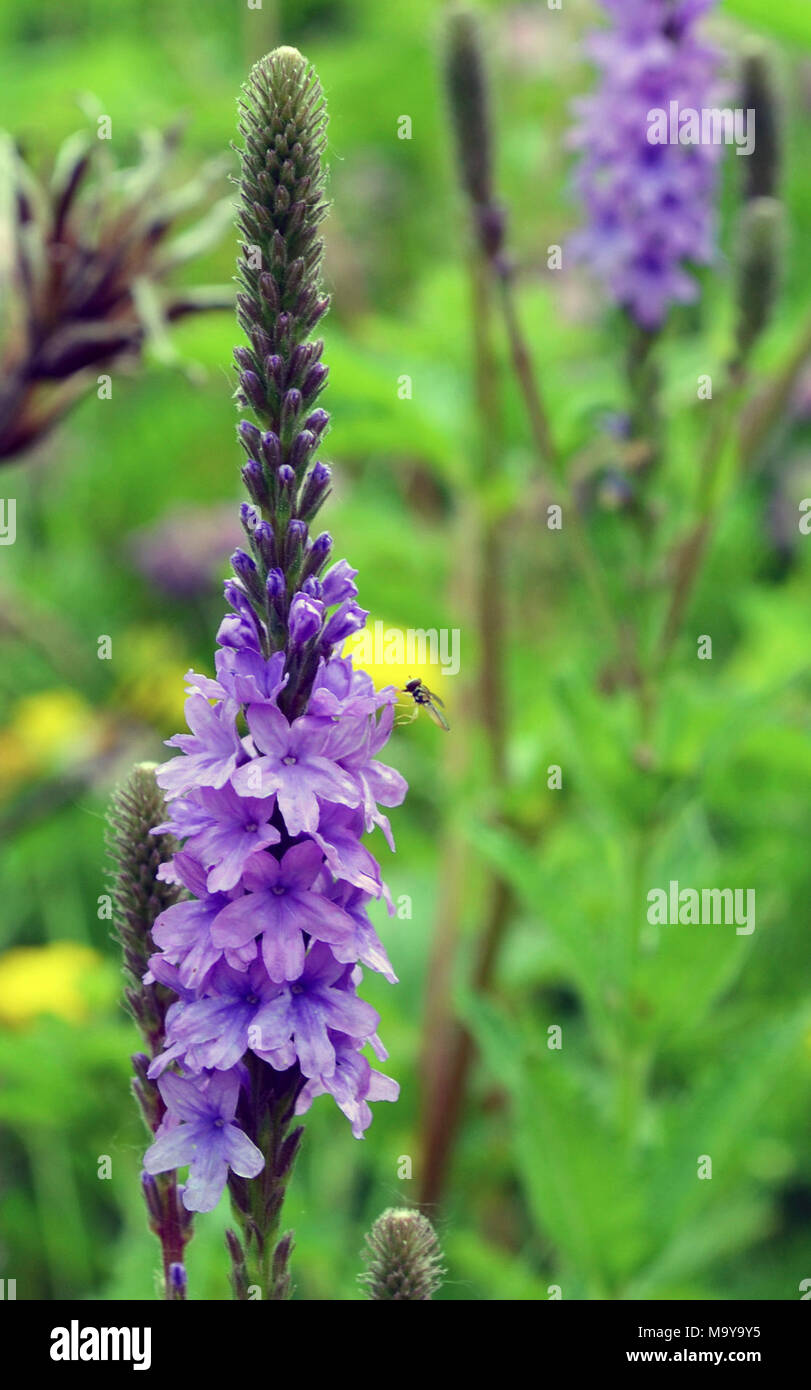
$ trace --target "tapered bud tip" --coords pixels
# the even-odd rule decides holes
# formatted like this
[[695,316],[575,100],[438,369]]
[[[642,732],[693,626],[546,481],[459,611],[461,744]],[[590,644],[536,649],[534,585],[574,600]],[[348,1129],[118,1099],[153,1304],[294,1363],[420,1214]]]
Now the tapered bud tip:
[[187,1274],[184,1264],[177,1262],[172,1262],[169,1267],[169,1282],[172,1289],[175,1293],[185,1294],[187,1286]]
[[773,65],[768,45],[758,38],[751,36],[742,44],[741,61],[745,92],[748,84],[751,84],[749,90],[761,91],[772,86],[773,74]]
[[293,1233],[288,1231],[280,1240],[277,1245],[274,1255],[274,1264],[279,1264],[283,1267],[292,1252],[293,1246]]
[[781,110],[774,67],[768,47],[759,40],[751,39],[743,50],[739,98],[740,104],[746,114],[747,136],[752,146],[746,150],[747,157],[742,162],[744,196],[748,199],[776,195],[779,186],[781,171]]
[[465,191],[475,205],[488,205],[492,199],[490,151],[490,124],[487,82],[477,17],[466,8],[456,7],[448,15],[445,61],[445,79],[450,111],[455,131],[460,180]]
[[270,63],[291,68],[296,68],[306,65],[306,60],[298,49],[292,46],[282,45],[269,52],[256,66]]
[[444,1273],[438,1241],[430,1221],[420,1212],[406,1208],[391,1208],[379,1217],[366,1237],[367,1250],[364,1254],[368,1270],[359,1279],[365,1286],[369,1300],[429,1301],[441,1284]]
[[256,62],[251,70],[246,87],[249,93],[251,88],[271,94],[276,101],[296,91],[303,92],[308,85],[316,80],[310,64],[297,48],[286,46],[280,46],[267,54]]
[[741,56],[745,71],[751,65],[757,64],[766,61],[768,53],[767,45],[756,36],[747,36],[744,40],[741,47]]
[[450,47],[459,47],[465,45],[478,45],[478,24],[477,17],[469,7],[463,3],[452,3],[449,7],[447,18],[447,26],[448,42]]

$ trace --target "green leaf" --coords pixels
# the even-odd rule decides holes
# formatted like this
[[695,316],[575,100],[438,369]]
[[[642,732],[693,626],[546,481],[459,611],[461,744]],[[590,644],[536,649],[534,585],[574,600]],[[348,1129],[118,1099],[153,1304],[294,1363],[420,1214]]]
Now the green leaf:
[[764,5],[763,0],[726,0],[725,12],[742,20],[756,29],[786,41],[806,45],[811,44],[811,11],[806,0],[781,0],[777,5]]
[[[749,1144],[756,1133],[755,1125],[779,1076],[792,1065],[800,1076],[800,1048],[811,1022],[811,1011],[806,1004],[786,1020],[753,1028],[733,1057],[715,1058],[703,1078],[694,1082],[682,1100],[672,1100],[663,1119],[663,1134],[659,1154],[653,1159],[646,1187],[651,1229],[659,1232],[662,1243],[661,1265],[684,1268],[685,1231],[699,1230],[704,1222],[713,1221],[721,1231],[727,1223],[724,1212],[745,1177]],[[712,1177],[701,1180],[697,1175],[699,1157],[704,1154],[712,1159]]]
[[541,1061],[536,1048],[528,1049],[519,1030],[491,1003],[468,995],[461,1005],[489,1067],[509,1091],[515,1108],[510,1128],[518,1169],[537,1228],[556,1244],[560,1256],[563,1296],[607,1297],[643,1255],[646,1239],[641,1219],[642,1193],[585,1077],[575,1074],[562,1052],[545,1050]]

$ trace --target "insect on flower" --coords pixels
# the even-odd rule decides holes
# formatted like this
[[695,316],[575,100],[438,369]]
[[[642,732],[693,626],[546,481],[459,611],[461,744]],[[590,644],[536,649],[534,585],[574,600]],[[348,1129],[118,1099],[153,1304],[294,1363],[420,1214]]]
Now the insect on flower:
[[420,708],[424,708],[437,726],[449,732],[450,726],[443,712],[445,703],[435,694],[417,677],[407,682],[402,692],[411,696],[414,702],[414,709],[408,716],[404,716],[400,722],[406,723],[411,722],[416,718]]

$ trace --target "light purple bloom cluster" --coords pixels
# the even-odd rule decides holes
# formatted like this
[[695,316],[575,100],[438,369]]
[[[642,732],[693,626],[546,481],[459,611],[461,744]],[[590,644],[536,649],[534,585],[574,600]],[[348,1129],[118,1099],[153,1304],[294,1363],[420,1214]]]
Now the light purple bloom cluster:
[[[364,966],[396,979],[366,910],[371,899],[391,901],[376,861],[360,838],[377,824],[392,844],[388,819],[379,808],[399,805],[407,788],[401,776],[376,758],[392,728],[396,691],[376,691],[370,678],[325,646],[305,713],[289,721],[277,702],[287,683],[284,652],[264,658],[255,617],[236,581],[226,587],[236,613],[221,624],[215,679],[190,673],[186,714],[190,732],[169,740],[182,752],[162,767],[156,777],[170,800],[170,819],[160,829],[183,841],[183,848],[159,873],[165,881],[180,883],[192,896],[161,913],[152,932],[161,952],[150,959],[151,975],[179,996],[167,1014],[164,1050],[149,1070],[159,1083],[168,1114],[144,1161],[148,1173],[190,1162],[192,1168],[183,1199],[192,1210],[210,1210],[219,1199],[229,1167],[250,1178],[262,1168],[262,1155],[233,1122],[245,1055],[251,1053],[279,1072],[298,1066],[303,1081],[295,1112],[304,1113],[316,1095],[331,1093],[359,1138],[371,1120],[370,1100],[397,1098],[397,1084],[372,1067],[361,1051],[368,1041],[380,1059],[386,1055],[376,1034],[378,1015],[357,993]],[[324,590],[345,608],[355,600],[352,573],[342,561],[325,576],[320,599],[298,594],[319,612],[319,636],[343,626],[325,615]],[[182,1077],[166,1071],[170,1062],[182,1066]]]
[[575,258],[589,265],[614,300],[648,331],[660,327],[671,304],[693,302],[697,296],[697,284],[685,266],[709,264],[714,254],[714,193],[722,147],[715,144],[649,143],[649,113],[656,110],[671,112],[671,101],[681,110],[702,111],[717,99],[714,89],[719,59],[716,50],[699,40],[695,23],[717,0],[600,0],[613,19],[613,29],[591,34],[585,48],[602,73],[597,92],[574,103],[578,119],[570,143],[583,152],[575,183],[588,215],[588,226],[572,237],[570,248]]
[[311,334],[329,306],[319,278],[324,245],[318,229],[326,210],[324,168],[326,113],[317,76],[297,51],[282,47],[254,66],[241,101],[239,315],[249,345],[236,347],[237,399],[260,423],[242,420],[238,436],[248,458],[241,472],[251,500],[240,511],[248,548],[235,551],[226,596],[232,610],[218,630],[215,679],[190,673],[186,715],[189,731],[169,741],[181,751],[156,774],[171,806],[166,828],[183,846],[161,873],[192,895],[161,914],[154,925],[150,974],[178,996],[166,1015],[163,1048],[150,1067],[168,1111],[144,1162],[149,1174],[190,1163],[184,1202],[197,1211],[214,1207],[227,1180],[244,1243],[231,1233],[234,1286],[244,1298],[249,1264],[266,1298],[286,1297],[289,1238],[276,1244],[280,1206],[302,1131],[287,1128],[321,1093],[330,1093],[360,1138],[371,1120],[370,1100],[397,1098],[397,1084],[373,1068],[362,1051],[368,1042],[380,1059],[386,1055],[376,1035],[378,1016],[357,994],[364,967],[396,979],[366,910],[374,898],[392,902],[362,835],[379,826],[393,849],[385,808],[401,804],[407,784],[377,757],[391,732],[397,691],[380,691],[339,652],[368,616],[356,603],[355,571],[344,560],[328,567],[332,546],[328,532],[312,536],[312,523],[330,490],[331,469],[316,457],[330,417],[317,402],[327,380],[322,341]]

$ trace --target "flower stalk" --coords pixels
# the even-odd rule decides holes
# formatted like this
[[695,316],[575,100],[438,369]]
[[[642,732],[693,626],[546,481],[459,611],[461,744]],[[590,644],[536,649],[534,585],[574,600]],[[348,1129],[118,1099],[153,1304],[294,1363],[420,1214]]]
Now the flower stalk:
[[327,532],[312,536],[311,526],[330,490],[330,467],[317,457],[330,418],[318,403],[327,378],[322,341],[312,335],[329,304],[320,281],[325,190],[326,111],[318,78],[297,49],[279,48],[253,66],[240,103],[238,319],[248,341],[235,349],[238,404],[253,417],[241,420],[237,434],[247,457],[241,474],[251,500],[240,509],[247,544],[232,555],[233,578],[224,587],[231,610],[217,632],[216,677],[188,673],[188,732],[169,741],[181,751],[157,773],[169,801],[169,819],[158,828],[183,844],[165,873],[192,896],[167,908],[156,925],[150,973],[176,993],[161,1053],[150,1067],[167,1111],[144,1163],[154,1175],[190,1164],[182,1201],[188,1210],[209,1211],[229,1186],[236,1227],[227,1233],[234,1297],[278,1301],[290,1297],[292,1234],[280,1234],[283,1199],[303,1133],[297,1120],[320,1094],[331,1094],[359,1139],[371,1121],[370,1100],[397,1098],[398,1085],[371,1065],[364,1052],[367,1042],[382,1059],[377,1013],[358,994],[365,967],[396,979],[366,909],[378,897],[394,909],[375,860],[361,838],[378,825],[393,848],[389,821],[379,807],[398,805],[407,791],[403,778],[376,758],[392,730],[396,690],[379,690],[340,653],[347,638],[362,627],[367,614],[356,604],[355,572],[344,559],[328,568],[333,543]]
[[287,1185],[292,1172],[304,1132],[303,1126],[292,1127],[296,1103],[304,1082],[297,1067],[289,1073],[276,1073],[252,1058],[247,1062],[250,1084],[238,1111],[245,1133],[265,1157],[265,1167],[255,1179],[247,1180],[232,1172],[229,1178],[229,1190],[233,1212],[241,1229],[241,1242],[232,1230],[228,1232],[227,1243],[232,1262],[231,1279],[234,1296],[242,1301],[257,1296],[283,1302],[293,1292],[288,1262],[293,1248],[292,1232],[280,1237],[281,1214]]
[[677,552],[673,581],[656,654],[660,670],[668,662],[676,642],[716,524],[721,492],[740,452],[741,443],[734,428],[745,398],[747,371],[752,352],[768,325],[778,293],[782,246],[782,206],[776,199],[763,197],[746,201],[741,210],[736,281],[736,324],[735,343],[718,399],[712,403],[712,420],[699,463],[694,524]]
[[447,25],[445,75],[449,110],[455,134],[457,161],[460,181],[469,203],[475,240],[485,268],[496,285],[497,300],[506,333],[512,370],[525,406],[541,475],[549,473],[563,494],[570,548],[602,621],[620,653],[626,652],[626,644],[615,617],[599,562],[581,522],[577,506],[569,494],[560,455],[548,413],[539,374],[520,320],[515,292],[515,268],[505,250],[507,222],[505,208],[495,199],[492,169],[492,135],[489,92],[479,21],[473,12],[461,6],[451,12]]
[[[494,300],[491,260],[500,256],[504,227],[503,217],[493,201],[490,126],[486,84],[475,18],[464,9],[455,9],[449,18],[445,55],[445,79],[451,119],[455,130],[459,179],[470,205],[473,234],[470,256],[470,309],[475,405],[479,427],[474,496],[465,507],[464,532],[472,541],[464,593],[459,595],[477,636],[478,656],[473,697],[485,738],[491,780],[498,790],[507,783],[508,708],[505,672],[506,597],[504,587],[504,545],[501,519],[489,515],[478,496],[497,468],[502,412],[500,377],[494,338]],[[457,885],[466,881],[470,871],[470,849],[454,826],[447,830],[442,857],[455,879],[443,885],[432,946],[424,1024],[420,1203],[432,1209],[442,1196],[463,1111],[473,1050],[468,1031],[455,1016],[451,993],[465,903]],[[458,784],[466,772],[469,760],[464,723],[466,710],[460,708],[454,738],[460,742],[448,766]],[[483,889],[488,905],[483,932],[489,932],[490,904],[494,899],[506,909],[498,879],[489,873]]]

